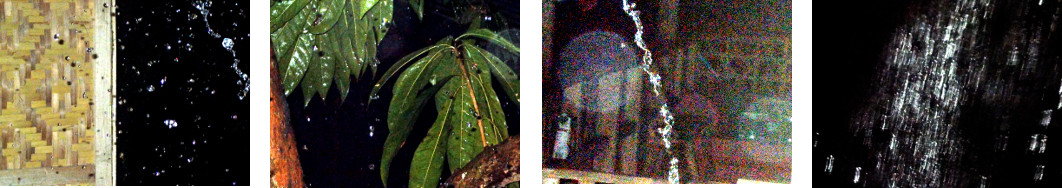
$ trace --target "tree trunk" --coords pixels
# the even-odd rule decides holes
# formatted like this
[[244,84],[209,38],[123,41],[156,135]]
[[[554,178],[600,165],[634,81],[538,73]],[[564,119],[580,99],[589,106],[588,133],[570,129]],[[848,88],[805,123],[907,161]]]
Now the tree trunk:
[[519,136],[512,136],[505,141],[497,145],[486,148],[465,166],[456,170],[443,185],[443,187],[450,187],[467,188],[476,187],[480,188],[487,187],[504,187],[510,183],[519,181],[520,165],[520,140]]
[[283,92],[284,90],[281,81],[279,72],[274,61],[271,57],[270,69],[271,83],[270,110],[270,156],[271,162],[270,167],[271,187],[284,187],[299,188],[304,187],[303,179],[303,175],[296,148],[294,135],[289,124],[288,111],[288,107]]

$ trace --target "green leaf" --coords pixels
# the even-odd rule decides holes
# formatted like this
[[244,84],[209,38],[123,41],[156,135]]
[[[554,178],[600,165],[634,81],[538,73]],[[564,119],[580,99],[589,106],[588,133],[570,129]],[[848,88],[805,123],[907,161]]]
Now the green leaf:
[[373,39],[375,34],[369,31],[364,42],[365,42],[365,46],[371,46],[373,47],[366,48],[366,55],[365,60],[372,73],[375,74],[376,71],[378,66],[379,62],[375,55],[376,54],[376,50],[375,46],[377,46],[377,44],[375,40],[371,40]]
[[452,94],[436,93],[435,100],[438,114],[437,119],[420,145],[415,152],[410,170],[410,174],[409,187],[421,188],[430,187],[435,187],[438,183],[440,177],[446,151],[446,142],[450,131],[447,127],[448,120],[452,111],[454,98]]
[[[491,84],[491,73],[483,67],[487,64],[481,53],[467,50],[465,58],[466,67],[470,67],[469,72],[473,89],[479,109],[474,115],[481,115],[477,117],[484,120],[484,129],[485,134],[488,138],[488,142],[492,141],[495,143],[499,142],[508,136],[507,127],[504,114],[501,107],[501,104]],[[466,49],[471,46],[466,45]],[[477,56],[480,58],[475,58]]]
[[381,162],[381,177],[386,184],[388,174],[391,160],[406,140],[414,122],[419,115],[423,107],[428,96],[432,96],[435,93],[426,93],[420,92],[423,87],[429,83],[426,75],[430,75],[430,70],[435,70],[436,60],[448,53],[444,50],[433,50],[430,56],[421,59],[409,67],[406,71],[401,74],[396,82],[394,89],[394,93],[388,111],[388,127],[389,133],[387,139],[385,140],[383,154]]
[[344,8],[346,4],[347,0],[317,0],[317,16],[320,16],[320,18],[314,18],[320,20],[315,20],[314,24],[311,26],[310,31],[311,33],[320,34],[324,33],[328,31],[333,28],[334,24],[341,18]]
[[285,89],[285,95],[289,95],[296,86],[302,80],[310,62],[313,57],[312,46],[313,46],[311,34],[305,34],[300,36],[299,36],[293,48],[291,58],[286,62],[288,67],[282,78]]
[[375,48],[375,46],[364,46],[364,33],[366,33],[365,28],[369,28],[366,24],[367,22],[362,21],[359,16],[354,13],[359,13],[360,3],[348,3],[348,10],[349,14],[346,19],[348,25],[348,29],[345,35],[347,39],[345,40],[350,49],[347,52],[354,60],[348,63],[355,78],[361,77],[367,65],[364,59],[369,56],[367,53],[367,48]]
[[[303,94],[309,96],[319,92],[324,99],[334,79],[344,101],[349,91],[351,75],[357,80],[366,69],[372,68],[375,73],[375,64],[376,46],[387,32],[387,23],[393,10],[392,1],[386,0],[375,0],[347,2],[347,0],[282,0],[271,4],[270,20],[271,24],[271,43],[278,62],[278,69],[283,73],[282,77],[293,76],[285,81],[285,95],[289,95],[294,88],[300,84],[305,84]],[[309,58],[306,47],[298,51],[295,46],[301,41],[300,36],[308,36],[310,40],[303,40],[310,46],[317,45],[324,54],[320,57]],[[296,61],[292,60],[296,52],[311,61]],[[288,70],[292,63],[298,63],[302,66],[292,70],[305,71],[297,73]],[[311,74],[314,79],[303,79]],[[318,66],[318,62],[326,63]]]
[[331,52],[335,58],[334,62],[335,70],[334,76],[335,84],[340,94],[341,102],[344,102],[349,92],[349,88],[351,81],[351,69],[347,63],[351,58],[347,56],[346,47],[340,43],[346,43],[343,39],[346,28],[345,21],[341,21],[336,24],[335,28],[340,30],[332,33],[338,33],[330,35],[330,39],[328,41]]
[[374,33],[375,39],[374,43],[379,43],[383,39],[385,35],[388,30],[387,23],[391,22],[393,8],[390,1],[380,1],[377,5],[373,7],[366,15],[362,17],[362,20],[366,21],[368,25],[372,27],[372,32]]
[[[390,7],[390,1],[368,0],[363,0],[357,7],[359,11],[359,17],[363,17],[372,7],[377,6],[386,6]],[[377,5],[378,1],[380,3],[389,3],[386,5]]]
[[415,13],[417,14],[418,18],[422,20],[423,18],[423,0],[410,0],[409,2]]
[[415,58],[434,50],[445,48],[451,46],[448,44],[437,44],[432,46],[421,49],[413,52],[403,57],[390,67],[377,82],[370,93],[370,97],[369,104],[373,101],[374,96],[378,96],[377,94],[384,84],[396,73],[404,67]]
[[473,107],[471,102],[471,98],[468,86],[463,79],[453,79],[445,84],[457,85],[454,87],[445,87],[439,92],[448,93],[453,93],[455,97],[454,111],[450,123],[453,127],[448,141],[448,163],[452,172],[468,163],[477,154],[482,151],[483,147],[477,124],[475,118],[471,112]]
[[490,42],[498,45],[514,54],[519,55],[520,49],[502,36],[495,33],[488,29],[482,28],[480,29],[475,29],[471,30],[460,36],[454,40],[459,40],[465,37],[470,37],[468,36],[484,39]]
[[295,46],[303,32],[305,26],[313,21],[307,17],[313,16],[311,11],[306,11],[298,14],[289,21],[290,23],[285,25],[275,32],[271,33],[272,44],[278,61],[283,63],[278,63],[278,70],[282,73],[286,73],[288,65],[291,59]]
[[284,0],[273,4],[273,7],[271,7],[270,26],[271,33],[275,33],[278,29],[286,24],[302,11],[311,0]]
[[[349,69],[354,79],[357,80],[361,74],[361,64],[357,50],[363,48],[359,46],[355,49],[356,43],[353,43],[356,37],[352,37],[357,33],[356,16],[353,15],[353,11],[348,8],[345,14],[337,24],[343,29],[336,31],[340,32],[342,37],[337,37],[336,41],[339,43],[341,51],[344,61],[343,61]],[[357,3],[348,3],[348,7],[349,7]]]
[[520,100],[519,95],[519,81],[517,73],[512,70],[508,65],[499,58],[491,53],[481,48],[473,46],[467,46],[469,52],[477,56],[469,59],[481,59],[490,71],[494,77],[498,78],[502,87],[511,100],[515,100],[516,104],[519,104]]
[[488,106],[481,106],[476,98],[484,98],[488,94],[481,90],[477,91],[477,86],[479,83],[476,78],[476,68],[472,68],[473,62],[466,62],[453,65],[463,67],[460,79],[451,80],[446,84],[459,84],[457,88],[440,92],[452,92],[456,93],[456,99],[455,111],[457,112],[451,121],[454,126],[449,143],[448,157],[452,172],[459,168],[464,166],[483,150],[485,146],[495,145],[501,140],[493,121],[488,119],[480,119],[487,116],[481,115]]
[[316,71],[318,77],[313,78],[313,84],[317,84],[316,88],[322,100],[325,99],[332,82],[334,70],[335,70],[335,59],[334,55],[337,55],[329,48],[334,48],[329,43],[330,35],[332,34],[328,33],[316,36],[317,57],[315,62],[317,69],[311,71]]

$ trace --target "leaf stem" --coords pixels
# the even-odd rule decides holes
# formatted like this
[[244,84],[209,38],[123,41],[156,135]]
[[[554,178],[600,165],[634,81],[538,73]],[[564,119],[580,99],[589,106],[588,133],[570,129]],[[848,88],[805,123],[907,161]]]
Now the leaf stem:
[[[476,99],[471,81],[468,70],[466,69],[462,59],[461,60],[460,55],[456,55],[458,63],[459,64],[465,78],[472,101],[473,106],[475,111],[475,113],[479,113],[479,108]],[[482,118],[477,117],[477,124],[479,128],[479,132],[481,133],[481,138],[483,146],[487,148],[487,143],[482,123]]]

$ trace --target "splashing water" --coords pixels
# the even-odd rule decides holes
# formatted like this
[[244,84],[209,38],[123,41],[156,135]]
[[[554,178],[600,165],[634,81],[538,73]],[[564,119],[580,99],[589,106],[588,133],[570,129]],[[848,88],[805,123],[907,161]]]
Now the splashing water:
[[[636,44],[644,53],[642,57],[642,70],[647,74],[655,96],[660,97],[661,79],[660,75],[650,70],[652,63],[652,52],[647,48],[642,36],[644,32],[642,23],[639,18],[640,11],[635,10],[635,3],[623,0],[623,9],[627,14],[631,16],[636,28],[635,40]],[[668,171],[668,182],[672,184],[676,184],[680,183],[680,177],[677,166],[678,160],[670,149],[671,145],[670,138],[673,126],[674,118],[668,107],[666,100],[661,100],[662,102],[659,113],[663,119],[664,127],[657,128],[657,132],[661,134],[662,139],[668,154],[671,158],[669,163],[670,167]]]
[[233,55],[234,61],[231,67],[235,72],[240,79],[235,83],[238,85],[243,86],[243,89],[239,92],[237,97],[241,100],[244,100],[247,96],[249,92],[249,78],[247,74],[241,71],[238,67],[240,62],[236,54],[235,50],[233,50],[234,42],[232,38],[223,37],[218,33],[211,29],[208,18],[210,15],[208,8],[213,5],[211,1],[198,1],[193,3],[193,6],[199,11],[202,16],[208,35],[209,35],[216,39],[222,39],[222,46]]

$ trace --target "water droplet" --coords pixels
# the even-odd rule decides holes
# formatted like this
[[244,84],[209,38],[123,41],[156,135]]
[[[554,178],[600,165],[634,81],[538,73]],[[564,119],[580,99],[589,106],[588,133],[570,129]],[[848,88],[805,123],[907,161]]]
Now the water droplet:
[[311,118],[308,116],[307,115],[306,120],[307,122],[311,122]]
[[831,174],[832,173],[834,160],[835,158],[831,155],[830,154],[827,158],[827,162],[826,166],[825,171],[827,174]]
[[855,170],[854,174],[853,183],[858,183],[859,180],[861,175],[861,167],[856,167]]
[[59,34],[57,33],[58,34],[54,34],[53,38],[54,40],[58,40],[59,38]]
[[379,99],[379,95],[375,94],[374,94],[369,98],[372,100],[374,100]]
[[171,50],[172,49],[171,45],[167,43],[166,45],[165,43],[166,50]]
[[231,51],[234,44],[232,40],[233,39],[228,38],[224,38],[222,44],[223,47],[228,50]]
[[156,89],[155,88],[153,85],[149,85],[149,87],[147,89],[148,92],[152,92]]
[[154,174],[154,176],[160,176],[160,172],[156,171]]
[[1037,165],[1035,170],[1034,177],[1034,181],[1039,181],[1043,179],[1044,172],[1045,168],[1045,165]]
[[164,78],[163,77],[160,81],[160,87],[165,84],[165,83],[167,79],[167,78],[165,75]]
[[164,124],[169,128],[172,129],[177,127],[178,125],[178,124],[175,120],[171,119],[166,119],[168,120],[164,120]]
[[374,126],[370,125],[369,128],[369,137],[373,137],[374,135]]
[[375,168],[375,164],[369,164],[369,170],[374,170]]

